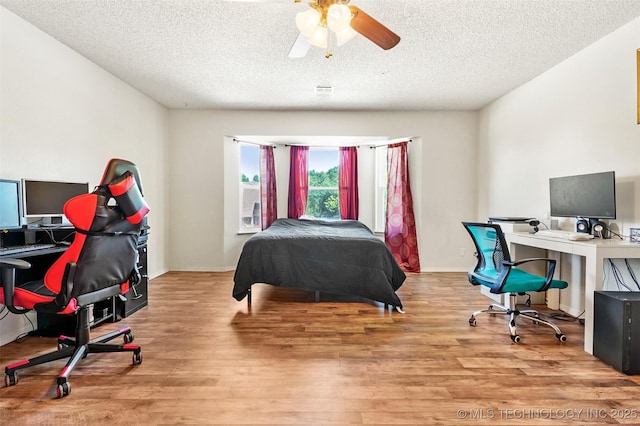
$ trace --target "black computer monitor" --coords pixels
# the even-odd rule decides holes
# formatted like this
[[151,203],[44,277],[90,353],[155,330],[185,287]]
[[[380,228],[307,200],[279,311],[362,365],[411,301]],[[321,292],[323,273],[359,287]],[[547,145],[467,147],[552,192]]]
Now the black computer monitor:
[[616,219],[616,211],[615,171],[553,178],[549,179],[550,197],[550,215],[557,217],[574,217],[594,220],[603,219]]
[[78,195],[89,193],[89,183],[49,181],[23,179],[22,182],[24,214],[25,218],[42,217],[62,217],[64,213],[63,208],[64,204],[70,199]]
[[21,228],[22,213],[21,190],[21,181],[15,180],[0,179],[0,230],[17,228]]

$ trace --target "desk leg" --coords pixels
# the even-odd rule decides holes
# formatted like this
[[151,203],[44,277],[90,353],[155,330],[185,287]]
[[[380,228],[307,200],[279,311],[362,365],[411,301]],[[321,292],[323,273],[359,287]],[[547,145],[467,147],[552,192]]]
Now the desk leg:
[[560,308],[560,293],[559,289],[548,289],[547,292],[546,296],[547,300],[547,307],[550,309],[555,310],[559,310]]
[[593,340],[594,318],[594,291],[602,290],[603,286],[602,282],[603,278],[603,258],[596,255],[592,255],[585,258],[585,292],[584,296],[585,300],[584,350],[590,354],[593,354]]

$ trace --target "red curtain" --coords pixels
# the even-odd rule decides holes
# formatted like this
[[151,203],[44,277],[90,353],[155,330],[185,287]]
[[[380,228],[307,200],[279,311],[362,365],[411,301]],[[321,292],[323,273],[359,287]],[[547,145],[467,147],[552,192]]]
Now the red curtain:
[[402,269],[408,272],[420,272],[420,263],[418,253],[418,245],[410,185],[407,155],[407,142],[388,145],[388,179],[385,236],[385,241],[391,252]]
[[340,213],[341,219],[350,219],[357,220],[359,215],[358,180],[357,155],[357,147],[339,147],[339,197]]
[[273,146],[263,146],[260,147],[260,179],[261,201],[261,222],[263,230],[268,228],[277,217],[277,206],[276,181],[274,161]]
[[309,147],[305,146],[290,146],[290,168],[289,181],[288,204],[288,218],[298,219],[304,214],[306,207],[308,188],[308,155]]

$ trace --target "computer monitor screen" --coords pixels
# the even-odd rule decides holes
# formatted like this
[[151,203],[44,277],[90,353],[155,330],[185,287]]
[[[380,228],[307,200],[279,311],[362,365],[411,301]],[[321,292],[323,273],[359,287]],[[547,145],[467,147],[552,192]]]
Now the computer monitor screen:
[[615,172],[608,172],[552,178],[549,180],[550,196],[550,215],[558,217],[576,217],[594,219],[616,219]]
[[21,224],[22,213],[21,208],[21,182],[18,180],[10,180],[0,179],[0,229],[6,229],[19,228]]
[[42,217],[63,216],[63,205],[70,199],[78,195],[89,193],[89,183],[83,183],[63,182],[34,180],[22,179],[24,212],[25,217]]

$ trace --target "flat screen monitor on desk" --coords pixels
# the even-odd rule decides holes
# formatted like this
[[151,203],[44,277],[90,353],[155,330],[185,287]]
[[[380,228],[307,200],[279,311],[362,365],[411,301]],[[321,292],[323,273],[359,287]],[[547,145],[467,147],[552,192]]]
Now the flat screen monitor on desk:
[[[603,219],[616,219],[616,202],[615,171],[605,172],[581,175],[558,177],[549,179],[550,199],[550,215],[554,217],[572,217],[589,221],[584,225],[589,228]],[[578,229],[579,232],[589,232],[590,228],[583,230]]]
[[20,228],[22,215],[21,206],[21,182],[18,180],[12,180],[0,179],[0,229],[7,229]]
[[51,218],[50,223],[61,223],[63,215],[63,205],[70,199],[78,195],[89,193],[89,183],[83,183],[47,181],[22,179],[24,215],[27,218]]

